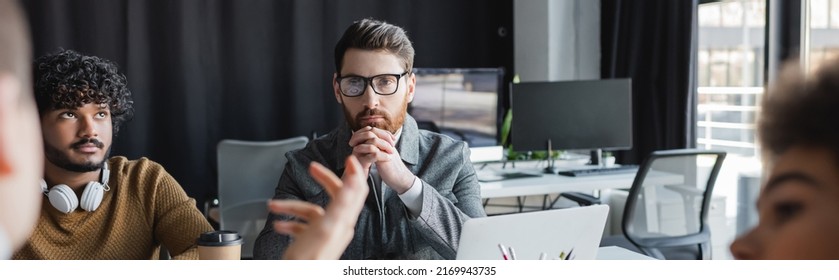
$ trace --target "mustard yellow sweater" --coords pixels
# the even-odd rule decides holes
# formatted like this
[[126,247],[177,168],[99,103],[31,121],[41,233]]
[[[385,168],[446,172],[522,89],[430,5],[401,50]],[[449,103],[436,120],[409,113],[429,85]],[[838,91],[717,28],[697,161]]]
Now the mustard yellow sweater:
[[37,227],[25,246],[14,255],[14,259],[157,259],[161,244],[168,249],[173,259],[198,259],[195,239],[203,232],[213,230],[208,222],[196,208],[194,199],[189,198],[178,183],[158,164],[145,158],[130,161],[123,157],[111,157],[108,162],[111,173],[109,181],[110,191],[105,192],[102,203],[98,209],[92,212],[79,209],[68,214],[61,213],[51,205],[46,197],[44,197],[41,214]]

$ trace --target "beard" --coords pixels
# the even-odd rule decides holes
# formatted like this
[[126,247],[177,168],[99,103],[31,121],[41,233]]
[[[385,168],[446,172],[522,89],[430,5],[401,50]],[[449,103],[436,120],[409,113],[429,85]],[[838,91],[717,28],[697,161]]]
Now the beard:
[[[356,131],[364,127],[369,126],[385,130],[395,134],[402,126],[404,122],[407,110],[408,100],[406,95],[401,107],[396,116],[391,116],[388,112],[383,110],[366,108],[354,116],[350,113],[345,103],[341,103],[345,118],[353,132]],[[362,123],[361,118],[374,115],[382,116],[383,120],[371,123]]]
[[[71,160],[68,155],[57,148],[46,143],[45,140],[44,150],[46,158],[49,162],[63,169],[74,172],[82,173],[96,171],[102,169],[105,161],[109,156],[111,151],[111,147],[108,148],[102,160],[98,162],[91,161],[89,160],[82,163],[76,163]],[[104,147],[104,144],[96,139],[88,138],[75,143],[71,145],[71,148],[75,148],[84,144],[92,143],[101,149]]]

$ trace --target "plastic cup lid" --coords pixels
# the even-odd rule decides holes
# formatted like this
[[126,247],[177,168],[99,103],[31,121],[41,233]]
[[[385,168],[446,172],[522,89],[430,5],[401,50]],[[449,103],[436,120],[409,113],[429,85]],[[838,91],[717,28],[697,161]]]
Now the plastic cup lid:
[[236,231],[228,231],[224,230],[222,231],[213,231],[202,233],[197,240],[197,245],[202,246],[220,246],[239,245],[243,243],[243,240]]

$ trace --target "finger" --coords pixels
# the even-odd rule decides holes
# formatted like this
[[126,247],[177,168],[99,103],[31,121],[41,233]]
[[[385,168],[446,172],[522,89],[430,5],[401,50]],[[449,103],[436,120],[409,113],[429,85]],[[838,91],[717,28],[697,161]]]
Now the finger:
[[372,128],[371,132],[375,134],[377,138],[383,139],[388,142],[392,145],[395,145],[395,135],[392,133],[386,130],[378,128]]
[[[359,161],[361,165],[361,169],[363,172],[366,179],[368,173],[372,166],[376,161],[376,158],[374,154],[364,153],[352,152],[351,156],[355,157],[357,161]],[[342,174],[342,178],[346,176],[347,171],[345,170],[343,176]],[[346,187],[345,183],[343,187]]]
[[294,221],[275,221],[273,225],[274,230],[279,233],[289,235],[293,237],[300,233],[304,231],[308,228],[309,225]]
[[369,140],[379,138],[376,134],[371,131],[367,130],[368,131],[358,131],[354,133],[353,134],[349,142],[349,145],[353,147],[361,143],[363,143],[369,141]]
[[297,200],[272,200],[268,202],[268,208],[271,213],[289,215],[297,217],[307,221],[319,219],[323,216],[325,212],[323,208],[318,205],[308,202]]
[[334,174],[331,170],[318,163],[314,161],[310,163],[309,169],[309,173],[317,183],[321,185],[331,198],[334,198],[338,188],[342,187],[342,182],[340,178]]
[[[373,142],[369,143],[364,143],[357,145],[353,147],[354,155],[356,151],[361,154],[370,153],[376,153],[383,152],[389,154],[399,153],[394,146],[387,142],[381,139],[377,139]],[[375,146],[375,149],[371,148]]]
[[387,162],[391,160],[391,154],[384,151],[375,146],[365,144],[355,147],[359,152],[353,152],[352,155],[356,156],[360,161],[363,167],[369,169],[372,164],[378,162]]
[[375,161],[374,159],[373,159],[365,161],[360,161],[362,165],[362,168],[364,175],[365,178],[368,177],[370,169],[371,171],[372,165]]
[[331,219],[343,224],[350,228],[354,227],[357,221],[359,213],[369,192],[369,188],[365,179],[367,175],[361,175],[364,171],[361,164],[355,156],[350,156],[345,161],[346,170],[343,179],[343,187],[337,200],[332,201],[330,207],[326,210],[331,214],[324,219]]
[[363,173],[366,172],[356,157],[352,155],[345,160],[346,171],[345,169],[345,175],[343,179],[344,193],[355,194],[359,205],[363,204],[363,201],[366,197],[369,191],[366,180],[367,175]]
[[362,143],[368,143],[376,139],[379,139],[387,143],[391,146],[395,146],[395,135],[385,130],[377,128],[370,127],[366,127],[353,133],[353,135],[349,141],[349,145],[354,147],[355,146]]
[[364,154],[377,153],[381,151],[381,149],[374,143],[362,143],[353,147],[353,153],[356,154]]
[[352,182],[362,181],[366,187],[366,182],[363,168],[360,162],[356,156],[352,155],[345,160],[345,175],[343,179],[345,183],[351,180],[356,180]]
[[376,147],[377,147],[382,151],[389,154],[392,154],[396,152],[396,149],[392,142],[385,141],[380,138],[377,138],[377,140],[375,143]]
[[376,156],[375,154],[367,153],[355,153],[355,151],[352,155],[356,157],[361,163],[362,167],[363,170],[367,171],[371,168],[372,164],[376,162]]
[[378,138],[372,143],[381,150],[388,153],[392,153],[395,149],[392,142],[387,141],[381,138]]
[[[6,120],[14,120],[18,114],[15,110],[14,104],[16,104],[15,99],[16,95],[19,91],[19,86],[17,80],[5,74],[0,77],[0,147],[11,147],[12,141],[6,142],[7,138],[3,136],[14,134],[4,129],[10,128],[14,128],[14,126],[4,126]],[[0,176],[5,176],[12,173],[15,169],[15,165],[14,158],[4,152],[12,153],[10,150],[0,149]],[[8,138],[10,141],[12,138]]]

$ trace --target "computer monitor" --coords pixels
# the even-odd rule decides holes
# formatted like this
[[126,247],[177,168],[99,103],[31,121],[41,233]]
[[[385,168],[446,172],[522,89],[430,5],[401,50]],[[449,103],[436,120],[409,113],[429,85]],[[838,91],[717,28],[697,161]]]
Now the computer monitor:
[[[511,127],[512,147],[517,151],[550,150],[615,150],[630,149],[632,145],[632,103],[630,79],[545,82],[525,82],[511,85],[511,103],[513,115]],[[593,153],[592,162],[597,163],[600,158]]]
[[453,138],[467,142],[471,150],[471,158],[472,162],[499,161],[503,156],[503,149],[500,145],[498,133],[500,126],[502,111],[499,107],[499,102],[503,87],[503,68],[415,68],[413,72],[417,76],[416,89],[413,101],[409,105],[409,113],[417,120],[420,127],[447,135]]

